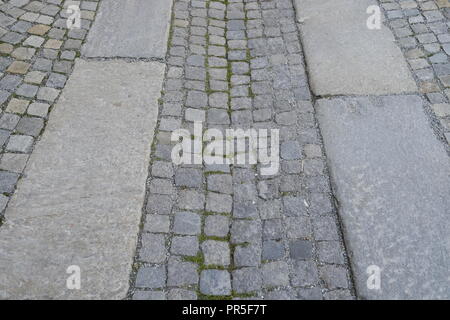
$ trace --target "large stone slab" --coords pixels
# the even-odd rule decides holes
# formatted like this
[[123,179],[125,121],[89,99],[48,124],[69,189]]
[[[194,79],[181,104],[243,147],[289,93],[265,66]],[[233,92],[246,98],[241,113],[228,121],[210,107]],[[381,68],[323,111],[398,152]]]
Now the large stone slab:
[[[450,162],[443,145],[434,135],[424,113],[421,99],[416,95],[370,98],[338,98],[318,101],[318,116],[337,198],[346,241],[355,277],[357,293],[362,299],[450,299]],[[367,285],[368,275],[366,271],[371,264],[381,267],[381,290],[368,290]]]
[[[154,62],[127,63],[122,61],[90,62],[78,60],[73,73],[59,101],[52,111],[46,130],[31,156],[23,178],[5,214],[6,222],[0,229],[0,298],[37,299],[46,298],[69,299],[116,299],[125,297],[128,287],[129,276],[136,245],[145,189],[151,143],[157,117],[157,100],[160,94],[164,69],[162,64]],[[75,264],[81,268],[81,290],[68,290],[66,286],[66,268]]]
[[301,34],[313,92],[318,96],[357,94],[387,94],[411,92],[416,92],[416,85],[408,69],[402,53],[395,43],[391,31],[383,25],[380,30],[369,30],[366,24],[369,15],[365,12],[369,6],[378,4],[375,0],[295,0],[297,17],[301,24]]
[[166,51],[170,24],[172,0],[110,0],[102,2],[98,12],[93,26],[88,35],[86,44],[81,51],[86,57],[117,57],[140,58],[155,58],[164,59]]

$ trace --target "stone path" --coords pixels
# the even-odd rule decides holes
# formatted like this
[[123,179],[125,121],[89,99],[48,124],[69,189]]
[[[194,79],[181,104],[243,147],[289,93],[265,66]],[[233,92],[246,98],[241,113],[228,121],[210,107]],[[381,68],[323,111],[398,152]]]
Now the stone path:
[[[6,210],[0,232],[0,298],[29,299],[124,299],[128,290],[130,273],[137,240],[142,207],[144,200],[150,148],[154,131],[165,65],[159,62],[115,59],[104,61],[87,60],[83,56],[75,62],[74,71],[48,118],[47,129],[37,143],[29,160],[22,179]],[[28,114],[20,118],[18,109],[10,110],[10,101],[2,118],[9,116],[10,130],[14,130],[6,149],[15,153],[4,154],[1,163],[7,158],[11,167],[19,161],[13,159],[31,151],[33,138],[25,134],[37,136],[42,129],[44,119],[28,116],[32,110],[41,110],[28,106]],[[112,8],[123,10],[117,4],[122,0],[100,2],[83,1],[80,7],[98,9],[101,18]],[[53,87],[52,77],[62,77],[57,61],[32,57],[31,71],[43,59],[54,71],[44,83]],[[42,2],[15,1],[16,5],[24,5],[25,9],[39,7],[41,12],[51,10],[65,12],[62,8]],[[51,101],[57,100],[58,90],[45,87],[40,89],[36,87],[37,99],[32,99],[32,104],[49,100],[41,91],[51,95]],[[48,35],[86,35],[86,30],[67,31],[65,18]],[[66,283],[73,271],[73,265],[80,270],[80,290],[72,290]],[[99,38],[104,38],[104,30],[95,26],[100,20],[96,21],[86,46],[90,47]],[[128,46],[130,56],[147,60],[149,56],[140,50],[140,46]],[[131,34],[139,20],[121,19],[121,27]],[[11,149],[12,137],[26,139],[26,149]],[[147,40],[161,37],[162,28],[145,30]],[[68,52],[43,49],[38,54],[52,54],[56,60]],[[127,4],[127,9],[134,13],[146,0]],[[110,38],[110,43],[122,43],[122,33]],[[166,8],[166,34],[169,28],[170,4]],[[63,47],[74,41],[81,47],[82,40],[68,40],[60,43]],[[21,98],[24,114],[29,101]],[[47,120],[48,103],[42,116]],[[73,62],[69,61],[66,66],[69,73]],[[4,79],[11,76],[8,68]],[[47,73],[39,73],[42,78],[47,78]],[[12,185],[6,192],[12,193],[14,189]],[[74,58],[80,51],[71,51]],[[56,41],[50,38],[45,43]],[[11,123],[15,118],[19,123]]]
[[446,0],[425,1],[417,0],[406,1],[392,0],[380,0],[379,3],[387,20],[387,24],[391,29],[409,65],[420,92],[429,103],[426,110],[429,115],[434,129],[440,138],[447,146],[447,152],[450,152],[450,66],[450,34],[449,30],[450,24],[450,3]]
[[[399,96],[324,99],[318,100],[318,114],[333,178],[336,185],[336,195],[339,200],[339,212],[343,221],[345,238],[353,266],[358,296],[367,299],[379,298],[386,299],[450,299],[448,279],[449,275],[450,249],[448,238],[450,200],[448,196],[450,189],[449,177],[450,163],[444,147],[436,138],[423,111],[423,101],[417,95]],[[366,269],[374,264],[381,268],[381,290],[369,290],[366,283],[368,276]]]
[[[349,271],[332,199],[322,144],[316,121],[304,65],[292,0],[249,1],[235,0],[225,2],[208,0],[191,1],[175,0],[172,26],[167,59],[168,67],[152,157],[143,225],[135,265],[130,296],[134,299],[240,299],[244,298],[287,299],[344,299],[353,297]],[[280,130],[281,167],[278,173],[271,176],[261,175],[261,165],[172,165],[170,132],[180,127],[192,130],[193,121],[202,121],[204,128],[275,128]]]
[[[41,299],[349,299],[448,298],[449,258],[448,223],[450,180],[449,172],[450,94],[450,4],[445,0],[321,0],[78,0],[0,0],[0,298]],[[218,152],[216,159],[236,160],[235,156],[253,156],[279,145],[279,171],[265,176],[266,163],[230,164],[174,164],[172,133],[181,128],[194,143],[207,146],[196,134],[251,128],[279,130],[279,143],[228,152]],[[385,18],[381,30],[367,30],[367,6],[379,5]],[[367,267],[375,265],[381,269],[381,290],[367,288]],[[68,266],[81,267],[81,286],[78,291],[67,288]],[[81,7],[81,28],[69,30],[66,24],[71,4]],[[194,150],[189,158],[198,160],[199,150]]]
[[20,178],[36,141],[43,130],[48,119],[48,115],[66,82],[73,68],[74,62],[97,11],[98,0],[90,1],[79,1],[81,12],[81,29],[68,30],[66,24],[68,15],[67,8],[73,2],[58,0],[39,1],[19,0],[0,1],[0,103],[2,107],[0,118],[0,143],[1,147],[0,174],[0,211],[3,212]]
[[[445,138],[450,107],[446,91],[441,89],[444,84],[449,59],[445,51],[450,20],[444,17],[450,12],[442,10],[432,1],[381,1],[396,38],[396,45],[403,49],[419,89],[416,91],[399,51],[392,47],[394,36],[385,26],[378,30],[369,30],[363,21],[367,6],[377,3],[373,1],[360,1],[358,5],[346,0],[317,2],[306,0],[295,0],[306,52],[306,59],[312,79],[314,94],[329,98],[317,100],[316,107],[329,165],[348,252],[353,269],[357,296],[364,299],[449,299],[449,269],[450,243],[448,239],[450,203],[448,197],[450,190],[450,164],[448,156],[449,145]],[[372,266],[378,267],[381,272],[381,288],[369,288],[367,283]],[[320,60],[340,63],[335,67],[329,65],[332,80],[328,82]],[[342,17],[359,17],[353,23],[341,21]],[[328,42],[318,41],[312,34],[319,34]],[[359,94],[364,96],[341,97],[333,95]],[[395,94],[390,96],[369,96],[386,93]],[[401,95],[406,92],[416,93],[413,95]],[[319,24],[327,17],[327,23]]]
[[128,0],[126,1],[110,1],[99,13],[97,21],[89,35],[87,45],[83,47],[83,55],[87,57],[93,57],[100,58],[105,57],[142,58],[163,60],[166,54],[168,34],[169,32],[168,23],[170,19],[172,1],[156,1]]

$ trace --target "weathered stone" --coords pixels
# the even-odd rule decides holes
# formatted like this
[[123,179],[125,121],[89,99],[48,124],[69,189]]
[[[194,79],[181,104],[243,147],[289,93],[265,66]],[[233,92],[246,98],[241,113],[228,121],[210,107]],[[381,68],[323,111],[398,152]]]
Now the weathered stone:
[[19,74],[26,74],[30,66],[30,64],[25,62],[19,61],[14,61],[9,67],[7,70],[7,72]]
[[151,300],[165,300],[166,298],[165,292],[163,291],[151,291],[145,290],[147,291],[138,290],[134,292],[132,299],[135,300],[146,300],[144,301]]
[[228,217],[220,215],[208,215],[205,220],[204,233],[208,236],[225,237],[228,235],[230,222]]
[[199,278],[197,269],[198,269],[197,265],[191,262],[185,262],[178,258],[173,257],[169,259],[168,268],[168,280],[167,284],[170,286],[182,286],[186,285],[197,284]]
[[160,288],[164,287],[166,280],[166,271],[164,266],[155,266],[151,267],[146,267],[140,268],[137,274],[136,281],[136,287],[141,288]]
[[289,271],[288,264],[283,261],[279,261],[275,262],[271,262],[263,264],[261,269],[262,273],[263,282],[264,286],[285,286],[289,284]]
[[0,162],[0,169],[17,173],[22,173],[23,169],[24,169],[28,159],[28,155],[24,154],[9,153],[4,153]]
[[259,266],[261,262],[261,247],[257,245],[246,245],[242,246],[237,246],[235,247],[234,256],[234,261],[235,265],[240,267],[247,266]]
[[179,208],[183,209],[192,210],[202,210],[204,207],[205,198],[204,194],[200,193],[200,192],[192,190],[181,190],[180,192],[179,190],[178,204]]
[[199,248],[199,244],[198,237],[196,236],[176,236],[172,238],[171,249],[171,253],[174,254],[185,256],[196,256],[198,252]]
[[[83,54],[89,57],[122,57],[145,58],[155,58],[164,59],[167,46],[167,42],[169,31],[169,26],[171,11],[171,2],[165,1],[157,1],[149,2],[145,0],[131,0],[126,3],[119,0],[112,0],[105,4],[101,4],[97,16],[96,20],[87,38],[87,43],[83,49]],[[121,24],[116,22],[121,20]]]
[[247,293],[256,291],[261,290],[262,284],[262,279],[261,272],[256,268],[243,268],[238,270],[233,271],[233,290],[238,293]]
[[300,261],[302,260],[294,262],[293,268],[292,285],[295,286],[303,286],[301,287],[316,285],[319,281],[318,270],[316,265],[314,261]]
[[285,250],[284,245],[281,241],[277,241],[269,240],[270,241],[265,241],[263,242],[262,253],[262,259],[265,260],[281,260],[285,255]]
[[6,111],[14,113],[22,114],[26,111],[29,104],[29,101],[21,99],[13,98],[9,103],[6,109]]
[[190,290],[180,289],[170,289],[167,296],[168,300],[197,300],[197,296],[195,292]]
[[168,233],[170,228],[170,220],[168,216],[164,215],[152,214],[148,214],[146,217],[145,225],[144,226],[144,230],[149,232],[153,232]]
[[19,135],[12,135],[10,138],[6,148],[7,151],[15,152],[28,153],[30,152],[34,141],[33,137],[29,136]]
[[[346,0],[318,2],[313,0],[295,0],[294,3],[297,8],[297,18],[301,25],[305,54],[310,70],[312,89],[316,95],[363,94],[382,94],[412,92],[416,91],[416,85],[409,72],[400,49],[395,45],[393,36],[389,29],[382,24],[381,29],[375,32],[366,27],[367,16],[363,14],[370,5],[377,5],[374,0],[365,0],[355,3],[350,0]],[[345,62],[336,64],[336,61]]]
[[14,192],[15,187],[19,177],[20,176],[16,173],[8,172],[4,171],[0,171],[0,193],[5,193],[10,194]]
[[28,33],[40,36],[42,36],[50,30],[50,27],[46,25],[41,24],[37,24],[32,27],[27,31]]
[[304,260],[311,259],[312,255],[313,247],[311,242],[307,240],[294,240],[296,241],[291,241],[289,245],[290,255],[292,259],[300,259]]
[[204,260],[204,265],[213,265],[228,266],[230,263],[230,251],[228,242],[223,241],[207,240],[202,243],[202,249]]
[[228,271],[222,270],[203,270],[200,277],[200,290],[203,294],[212,295],[229,295],[231,292],[231,286],[230,275]]
[[232,225],[231,230],[231,243],[243,243],[247,242],[252,243],[256,242],[260,239],[261,235],[261,226],[260,222],[256,221],[244,220],[235,220]]
[[[161,88],[164,67],[154,62],[138,62],[131,64],[119,61],[89,62],[78,60],[70,82],[55,109],[43,135],[29,162],[29,168],[5,214],[7,221],[0,229],[1,256],[0,271],[8,277],[1,279],[0,296],[6,298],[35,299],[45,297],[78,299],[88,296],[107,299],[124,298],[127,292],[136,243],[145,191],[144,187],[149,160],[148,151],[156,122],[157,102]],[[80,290],[67,290],[65,286],[67,267],[76,263],[87,276]],[[123,80],[131,85],[123,87]],[[98,87],[97,83],[109,83]],[[129,168],[124,171],[116,168]],[[97,106],[101,101],[102,109]]]
[[232,197],[229,195],[221,194],[210,192],[209,191],[207,195],[206,206],[206,210],[209,211],[221,213],[230,213],[232,209]]
[[[448,196],[449,177],[441,173],[450,170],[448,157],[443,146],[436,138],[423,111],[422,101],[417,95],[380,97],[373,100],[368,98],[355,98],[322,100],[318,101],[318,115],[338,199],[347,244],[352,256],[353,268],[357,290],[362,297],[391,299],[402,298],[449,298],[446,279],[449,275],[445,255],[436,255],[432,252],[450,252],[449,244],[435,239],[445,239],[450,228],[446,213],[450,210]],[[383,270],[383,291],[368,290],[366,284],[366,267],[375,264]],[[315,225],[315,229],[324,231],[320,237],[329,238],[329,229]],[[367,235],[377,233],[377,242]],[[322,226],[329,225],[324,221]],[[411,289],[405,291],[405,286]]]
[[173,228],[174,232],[178,234],[191,235],[195,235],[201,233],[201,222],[200,217],[198,214],[190,212],[179,212],[175,214],[174,224]]

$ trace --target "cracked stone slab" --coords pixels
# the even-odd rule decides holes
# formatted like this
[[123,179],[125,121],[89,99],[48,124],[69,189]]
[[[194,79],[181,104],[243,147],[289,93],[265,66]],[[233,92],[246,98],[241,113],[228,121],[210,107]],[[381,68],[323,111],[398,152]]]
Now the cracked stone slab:
[[82,52],[86,57],[117,57],[140,58],[155,58],[164,59],[166,51],[169,32],[169,27],[171,12],[172,1],[162,0],[155,0],[151,1],[145,0],[110,0],[102,2],[93,26],[88,36],[86,45],[83,47]]
[[[450,245],[449,233],[450,227],[449,213],[450,209],[450,161],[442,143],[435,136],[424,113],[421,98],[415,95],[397,96],[322,99],[317,102],[318,116],[338,201],[349,256],[353,266],[357,292],[362,299],[450,299],[449,269]],[[366,285],[368,277],[366,270],[371,264],[381,267],[381,290],[369,290]]]
[[[123,299],[128,291],[129,278],[137,241],[142,206],[144,199],[150,149],[157,116],[157,103],[160,93],[165,66],[155,62],[143,62],[129,63],[122,61],[89,62],[77,60],[74,71],[60,99],[51,114],[47,128],[30,159],[23,178],[5,213],[5,222],[0,229],[0,298],[33,299]],[[70,290],[66,289],[67,269],[71,264],[81,267],[81,290]]]
[[412,93],[417,91],[416,85],[409,71],[401,51],[394,42],[394,38],[390,30],[383,25],[380,30],[369,30],[366,24],[369,15],[365,12],[369,6],[378,4],[373,0],[363,0],[359,1],[347,0],[326,0],[322,1],[310,0],[295,0],[297,19],[301,24],[301,33],[313,92],[318,96],[335,95],[373,95],[404,93]]

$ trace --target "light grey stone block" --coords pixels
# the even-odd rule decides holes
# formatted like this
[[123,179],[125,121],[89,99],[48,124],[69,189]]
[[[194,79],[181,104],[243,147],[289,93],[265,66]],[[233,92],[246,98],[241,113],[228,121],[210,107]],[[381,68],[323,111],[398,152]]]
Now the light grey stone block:
[[294,0],[297,11],[297,18],[301,25],[305,54],[311,79],[312,90],[317,95],[364,94],[382,94],[415,92],[417,88],[405,62],[402,53],[395,43],[394,38],[390,30],[383,23],[380,30],[371,30],[365,25],[368,17],[365,13],[369,5],[378,5],[375,0],[364,0],[356,2],[349,0],[327,0],[323,1],[307,0]]
[[117,0],[110,0],[101,4],[96,19],[88,36],[86,45],[82,49],[83,54],[89,57],[121,57],[144,58],[155,58],[164,59],[166,51],[169,32],[169,26],[171,14],[171,1],[161,0],[152,1],[142,0],[131,0],[127,1]]
[[[421,98],[414,95],[371,98],[322,99],[318,101],[318,117],[339,204],[339,213],[345,227],[344,232],[353,268],[357,291],[362,298],[379,299],[450,299],[449,272],[450,243],[448,239],[450,203],[450,176],[450,163],[443,144],[435,136],[424,113]],[[369,290],[366,285],[367,277],[366,269],[371,265],[377,265],[381,270],[382,290]],[[322,238],[328,232],[323,229]]]
[[[16,192],[5,213],[6,222],[0,229],[0,274],[6,275],[0,282],[0,298],[37,299],[41,298],[68,299],[96,298],[101,299],[123,299],[127,294],[132,263],[135,253],[149,161],[149,147],[152,142],[164,69],[162,65],[154,62],[90,61],[77,60],[73,74],[52,114],[46,129],[28,162],[25,179],[21,179]],[[78,265],[85,276],[80,290],[67,290],[65,285],[68,275],[65,270],[72,265]]]

